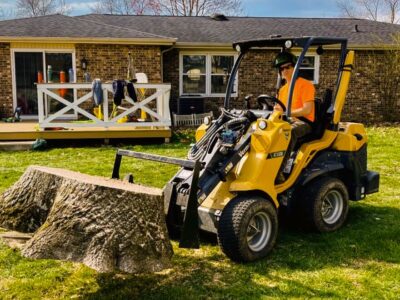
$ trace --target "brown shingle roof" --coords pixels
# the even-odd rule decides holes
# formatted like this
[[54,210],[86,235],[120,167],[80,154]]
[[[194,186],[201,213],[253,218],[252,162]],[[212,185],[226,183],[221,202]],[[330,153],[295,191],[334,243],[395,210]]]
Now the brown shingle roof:
[[[283,36],[318,36],[343,37],[349,39],[349,44],[365,46],[373,44],[390,44],[392,40],[391,36],[395,33],[400,33],[400,25],[353,18],[287,18],[265,17],[228,17],[228,21],[217,21],[209,17],[185,17],[163,16],[137,16],[115,15],[101,15],[92,14],[76,17],[82,20],[94,20],[101,23],[116,25],[127,28],[132,28],[151,33],[174,37],[178,38],[178,43],[231,43],[238,40],[245,40],[263,38],[267,38],[271,35],[279,34]],[[357,24],[359,32],[354,31]]]
[[173,39],[159,35],[140,31],[133,28],[125,28],[110,24],[99,23],[93,20],[88,20],[61,15],[51,15],[47,16],[0,21],[0,37],[17,37],[48,38],[103,38],[126,39],[144,39],[173,40]]
[[228,45],[237,40],[245,40],[267,38],[271,35],[279,34],[283,36],[331,36],[348,38],[350,45],[369,46],[376,44],[392,44],[392,34],[400,33],[400,25],[372,21],[368,20],[351,18],[287,18],[265,17],[228,17],[228,21],[217,21],[209,17],[142,16],[124,15],[105,15],[92,14],[76,17],[58,15],[2,21],[0,23],[0,38],[8,37],[59,38],[102,39],[132,39],[145,41],[150,39],[168,41],[172,43],[176,38],[178,44],[203,44],[207,45],[220,44]]

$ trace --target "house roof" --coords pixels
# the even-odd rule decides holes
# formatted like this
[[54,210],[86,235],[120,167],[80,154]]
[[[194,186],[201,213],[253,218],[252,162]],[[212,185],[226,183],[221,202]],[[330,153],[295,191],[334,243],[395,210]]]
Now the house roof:
[[227,17],[228,21],[219,21],[209,17],[186,17],[164,16],[138,16],[89,14],[83,16],[75,17],[81,20],[90,20],[105,24],[120,26],[126,28],[134,28],[141,31],[168,36],[177,37],[177,44],[230,44],[234,41],[267,38],[272,35],[293,36],[319,36],[347,38],[350,45],[364,47],[373,45],[392,44],[392,35],[400,32],[400,25],[353,18],[288,18],[266,17]]
[[126,28],[110,24],[99,23],[94,20],[76,18],[58,14],[54,15],[0,21],[0,40],[11,40],[20,41],[24,39],[49,39],[67,40],[73,42],[88,42],[92,39],[112,41],[143,41],[172,44],[176,39],[141,31],[137,29],[126,27]]
[[347,38],[351,47],[370,47],[376,45],[392,45],[392,35],[400,32],[400,25],[353,18],[287,18],[265,17],[227,17],[227,21],[219,21],[210,17],[143,16],[125,15],[90,14],[82,16],[73,17],[58,15],[0,21],[0,41],[43,40],[50,40],[88,43],[92,42],[115,43],[134,43],[168,45],[176,44],[178,46],[216,46],[229,47],[234,41],[267,38],[272,35],[293,36],[318,36]]

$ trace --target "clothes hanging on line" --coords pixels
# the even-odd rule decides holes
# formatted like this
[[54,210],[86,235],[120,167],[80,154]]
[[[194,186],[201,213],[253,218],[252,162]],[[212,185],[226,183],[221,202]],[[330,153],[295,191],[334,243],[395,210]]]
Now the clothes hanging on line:
[[125,97],[125,86],[129,97],[134,101],[132,102],[136,102],[138,101],[135,89],[132,82],[123,80],[114,80],[112,84],[113,90],[114,100],[114,104],[118,106],[121,105],[122,101]]
[[103,96],[102,83],[100,79],[94,79],[92,83],[92,87],[93,99],[96,105],[98,106],[102,104],[103,102]]
[[125,81],[123,80],[114,80],[112,84],[113,90],[113,98],[114,104],[118,106],[121,105],[122,101],[124,98],[124,93]]

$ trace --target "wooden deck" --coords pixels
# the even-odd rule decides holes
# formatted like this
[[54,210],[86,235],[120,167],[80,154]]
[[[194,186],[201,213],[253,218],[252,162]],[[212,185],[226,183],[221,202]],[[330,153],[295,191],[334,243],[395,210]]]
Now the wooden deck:
[[168,127],[141,127],[137,126],[113,127],[106,128],[102,127],[84,127],[65,129],[67,128],[57,128],[39,129],[38,123],[20,122],[22,123],[0,123],[0,140],[5,141],[32,140],[40,138],[48,140],[53,139],[111,139],[115,138],[119,139],[126,138],[141,138],[160,138],[169,139],[171,136],[171,129]]

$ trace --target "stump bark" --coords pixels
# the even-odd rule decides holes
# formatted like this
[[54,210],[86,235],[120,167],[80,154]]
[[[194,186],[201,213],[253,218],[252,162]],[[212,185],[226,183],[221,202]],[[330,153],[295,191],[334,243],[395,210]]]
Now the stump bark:
[[100,272],[109,272],[117,270],[132,273],[159,271],[168,266],[173,252],[166,228],[161,190],[128,183],[123,181],[88,175],[61,169],[36,166],[30,166],[19,180],[0,197],[0,226],[13,230],[24,232],[34,232],[33,237],[22,247],[22,254],[27,257],[36,258],[51,258],[81,262]]

